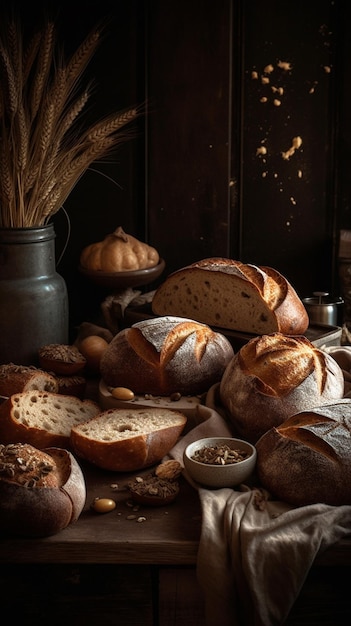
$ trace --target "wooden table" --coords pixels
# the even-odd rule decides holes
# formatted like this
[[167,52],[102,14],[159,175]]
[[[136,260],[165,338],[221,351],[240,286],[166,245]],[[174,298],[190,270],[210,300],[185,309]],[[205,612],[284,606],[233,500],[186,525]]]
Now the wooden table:
[[[55,624],[95,626],[97,620],[105,624],[117,623],[121,626],[167,626],[204,625],[204,600],[196,578],[196,562],[201,526],[201,509],[197,492],[181,477],[180,492],[174,503],[164,507],[133,506],[125,486],[132,476],[110,473],[82,464],[87,484],[87,496],[86,505],[78,521],[54,536],[40,539],[4,537],[0,539],[0,582],[2,590],[2,605],[10,611],[17,599],[17,592],[21,590],[21,601],[16,615],[40,626],[52,621],[52,614],[57,615]],[[317,557],[312,575],[285,626],[318,625],[323,616],[323,623],[335,626],[335,605],[343,618],[349,615],[349,607],[341,604],[347,596],[340,588],[340,582],[349,579],[351,563],[351,538],[340,542]],[[116,509],[107,514],[97,514],[90,507],[96,497],[113,497],[117,503]],[[330,609],[331,615],[329,623],[325,615]]]
[[[133,505],[126,485],[135,474],[121,474],[103,471],[88,464],[81,464],[87,483],[87,498],[85,507],[78,521],[54,536],[39,539],[6,537],[0,540],[0,563],[73,563],[128,564],[195,565],[201,528],[201,509],[197,492],[181,476],[180,483],[180,492],[175,501],[167,506],[157,507],[148,507],[141,505]],[[328,566],[337,565],[351,565],[351,537],[340,542],[319,555],[315,564]],[[96,497],[112,498],[118,503],[114,511],[104,514],[97,514],[90,507]],[[150,470],[146,470],[139,475],[147,474]]]

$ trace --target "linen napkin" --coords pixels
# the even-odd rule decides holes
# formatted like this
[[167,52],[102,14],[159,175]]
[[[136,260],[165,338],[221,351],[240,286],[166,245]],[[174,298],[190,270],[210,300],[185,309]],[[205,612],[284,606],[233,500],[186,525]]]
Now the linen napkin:
[[[320,504],[301,507],[294,507],[275,499],[253,479],[251,484],[232,489],[209,490],[195,484],[185,473],[186,477],[198,491],[202,509],[202,526],[197,561],[197,576],[205,596],[206,626],[279,626],[284,623],[305,581],[316,555],[351,533],[351,506],[341,506],[337,507]],[[218,395],[219,384],[208,391],[205,404],[198,407],[197,424],[172,449],[170,456],[182,462],[183,451],[188,443],[207,436],[233,436],[232,428],[219,402]],[[326,350],[337,360],[344,372],[346,395],[351,398],[351,346]]]

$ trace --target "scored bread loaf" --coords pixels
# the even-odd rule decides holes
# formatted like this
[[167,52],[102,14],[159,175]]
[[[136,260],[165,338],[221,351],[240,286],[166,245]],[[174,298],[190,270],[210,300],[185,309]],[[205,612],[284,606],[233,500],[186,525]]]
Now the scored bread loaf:
[[202,260],[174,272],[158,287],[153,297],[152,304],[153,313],[157,315],[172,315],[188,317],[211,326],[254,334],[261,334],[277,332],[296,335],[304,333],[308,327],[309,321],[305,307],[292,286],[279,272],[269,267],[246,264],[230,259],[214,257]]
[[270,430],[262,436],[256,444],[257,456],[257,472],[261,484],[276,497],[291,504],[301,506],[319,502],[331,505],[351,504],[351,399],[342,399],[331,404],[301,412],[289,418],[281,425]]
[[51,448],[40,450],[28,444],[16,443],[5,445],[0,444],[0,463],[2,470],[0,474],[0,528],[2,532],[31,537],[49,536],[57,533],[78,519],[84,506],[86,498],[86,489],[84,477],[79,464],[71,453],[64,449]]
[[226,366],[234,354],[231,344],[222,334],[214,332],[210,327],[192,320],[170,316],[147,319],[117,333],[103,353],[100,364],[101,376],[108,387],[127,387],[135,393],[144,393],[165,396],[177,392],[183,395],[195,395],[203,393],[220,380]]
[[220,400],[238,435],[253,443],[270,428],[277,426],[294,413],[326,404],[343,397],[344,389],[344,379],[342,370],[335,360],[328,354],[318,349],[305,337],[288,337],[280,333],[274,333],[253,338],[239,350],[227,367],[220,384]]
[[17,365],[13,363],[0,365],[0,396],[7,397],[19,392],[30,390],[34,390],[47,391],[57,393],[59,389],[59,385],[54,375],[32,366]]
[[21,442],[31,444],[40,449],[48,447],[68,447],[72,426],[88,419],[100,412],[98,404],[91,400],[81,400],[76,397],[60,394],[33,390],[13,395],[0,405],[0,443],[4,444]]
[[101,413],[87,422],[73,426],[71,433],[71,446],[76,455],[103,469],[123,472],[140,470],[159,462],[170,450],[174,446],[182,432],[187,422],[187,417],[178,411],[156,407],[148,409],[111,409]]

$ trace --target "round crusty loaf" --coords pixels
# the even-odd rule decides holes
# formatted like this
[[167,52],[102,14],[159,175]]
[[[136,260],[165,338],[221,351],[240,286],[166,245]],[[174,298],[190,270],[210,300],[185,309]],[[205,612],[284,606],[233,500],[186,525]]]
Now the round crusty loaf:
[[8,397],[16,393],[29,390],[36,390],[47,391],[57,393],[59,389],[59,385],[54,375],[32,366],[19,365],[12,363],[0,365],[0,396]]
[[13,395],[0,405],[0,442],[5,444],[21,442],[30,444],[40,449],[54,446],[65,448],[69,446],[71,427],[76,424],[89,419],[100,412],[99,405],[90,399],[80,400],[79,398],[57,393],[34,391],[21,392]]
[[304,337],[290,337],[277,333],[252,339],[240,349],[227,367],[220,384],[220,399],[238,435],[254,443],[269,429],[280,424],[290,416],[298,412],[326,404],[343,397],[344,381],[342,370],[331,356],[318,349]]
[[206,325],[187,319],[170,316],[143,320],[118,333],[110,343],[102,356],[100,367],[102,378],[108,387],[128,387],[136,393],[145,393],[163,396],[178,392],[184,395],[195,395],[203,393],[211,386],[220,380],[226,366],[234,354],[232,346],[225,336],[215,332]]
[[12,534],[33,537],[47,536],[55,534],[77,520],[81,513],[86,499],[86,489],[84,477],[79,464],[69,451],[62,449],[50,448],[43,450],[39,450],[31,445],[18,443],[5,445],[0,444],[0,530]]
[[87,422],[73,427],[71,433],[71,445],[74,452],[80,457],[104,469],[114,471],[136,471],[150,466],[160,461],[176,443],[186,424],[188,418],[178,411],[156,407],[148,409],[111,409],[101,413]]
[[262,436],[256,444],[257,454],[257,469],[259,480],[264,487],[278,498],[289,503],[300,506],[319,502],[331,505],[351,504],[351,400],[343,399],[332,404],[299,413],[287,419],[282,425],[270,430]]
[[199,261],[170,274],[157,289],[152,299],[152,310],[157,315],[177,315],[191,318],[215,327],[223,328],[255,334],[278,332],[296,335],[304,333],[309,325],[308,315],[302,302],[294,289],[287,279],[276,270],[270,267],[247,264],[231,259],[214,257]]

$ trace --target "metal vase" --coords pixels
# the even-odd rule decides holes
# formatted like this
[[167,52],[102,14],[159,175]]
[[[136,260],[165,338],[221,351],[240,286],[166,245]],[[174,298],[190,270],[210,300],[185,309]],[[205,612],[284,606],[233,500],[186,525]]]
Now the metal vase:
[[53,343],[67,343],[69,322],[68,317],[68,296],[65,280],[56,272],[55,255],[55,234],[53,224],[40,227],[0,229],[0,364],[11,363],[26,365],[38,365],[38,351],[41,346]]

